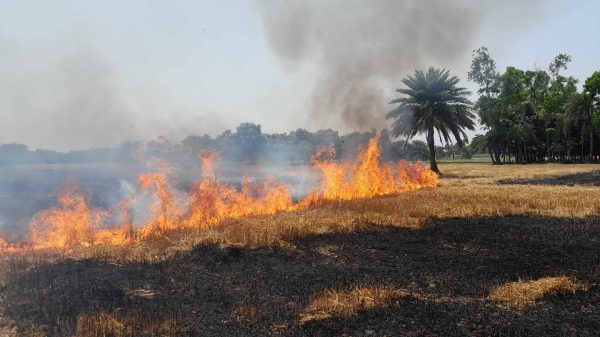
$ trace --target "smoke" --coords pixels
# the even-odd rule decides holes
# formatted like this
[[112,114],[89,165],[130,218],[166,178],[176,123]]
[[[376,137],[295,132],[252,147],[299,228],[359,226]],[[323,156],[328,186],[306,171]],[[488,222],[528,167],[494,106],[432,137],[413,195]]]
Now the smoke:
[[150,86],[137,85],[134,89],[123,79],[120,69],[106,58],[102,52],[84,38],[62,36],[46,44],[30,45],[23,42],[0,38],[0,110],[5,117],[0,126],[0,143],[25,142],[29,147],[62,150],[75,150],[93,147],[115,147],[124,141],[153,139],[159,136],[180,140],[194,132],[206,132],[224,127],[217,113],[189,112],[195,110],[181,105],[167,95]]
[[[366,1],[362,0],[343,0],[269,1],[258,2],[258,9],[270,46],[288,68],[296,68],[305,63],[315,63],[320,74],[315,83],[310,103],[310,121],[314,126],[350,130],[364,130],[386,127],[385,114],[391,108],[386,104],[393,95],[392,90],[400,85],[400,79],[417,69],[430,66],[443,67],[464,67],[475,45],[485,12],[495,12],[499,6],[481,1],[474,2],[435,0],[422,1],[416,0],[401,1],[393,0]],[[510,10],[515,25],[527,19],[514,16],[521,11],[511,3]]]

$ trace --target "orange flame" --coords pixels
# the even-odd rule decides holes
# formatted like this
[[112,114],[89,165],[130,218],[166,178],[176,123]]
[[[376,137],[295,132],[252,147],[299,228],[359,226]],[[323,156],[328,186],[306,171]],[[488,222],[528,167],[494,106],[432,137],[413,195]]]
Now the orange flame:
[[106,210],[91,210],[83,193],[74,185],[68,185],[60,194],[58,198],[58,206],[38,212],[33,218],[29,225],[30,232],[29,241],[33,249],[59,249],[90,246],[96,244],[122,244],[128,242],[126,233],[122,230],[112,230],[102,228],[102,224],[107,218],[109,214]]
[[438,185],[438,176],[421,163],[411,164],[401,161],[397,165],[395,175],[390,164],[380,164],[381,151],[378,145],[379,135],[370,139],[367,147],[359,150],[358,158],[356,162],[339,163],[334,161],[336,149],[332,146],[320,150],[311,158],[312,166],[321,172],[321,179],[315,190],[309,194],[301,204],[308,205],[323,200],[346,200],[398,193],[423,187],[432,187]]
[[240,192],[233,186],[219,183],[214,166],[216,152],[212,152],[205,152],[201,154],[203,178],[192,192],[188,201],[189,215],[185,222],[186,227],[199,227],[213,225],[227,218],[234,218],[246,216],[273,214],[279,211],[289,209],[292,205],[289,189],[283,184],[276,182],[274,178],[268,177],[263,183],[252,183],[247,179],[242,180]]
[[[214,165],[217,152],[204,152],[200,154],[202,177],[187,197],[187,209],[181,208],[176,199],[176,190],[168,179],[170,167],[161,163],[159,172],[139,174],[138,187],[151,193],[154,198],[151,207],[152,213],[147,223],[135,226],[129,212],[136,196],[125,197],[112,211],[90,209],[83,193],[73,186],[69,186],[58,196],[58,206],[38,212],[29,223],[30,231],[27,248],[38,249],[70,249],[100,244],[117,245],[129,244],[153,236],[159,236],[178,228],[200,228],[215,225],[228,218],[274,214],[278,212],[305,208],[321,201],[334,200],[346,200],[391,194],[438,185],[438,176],[421,163],[411,164],[401,161],[394,165],[381,163],[381,151],[378,145],[379,135],[369,141],[368,145],[360,149],[357,161],[340,163],[335,161],[336,152],[333,146],[321,149],[311,158],[312,167],[321,174],[315,189],[296,205],[292,202],[290,189],[270,176],[261,182],[255,183],[245,178],[240,183],[240,188],[219,182]],[[0,252],[18,251],[25,248],[11,244],[0,237]],[[113,224],[105,226],[117,214],[120,221],[112,220]]]
[[152,215],[145,226],[141,231],[140,235],[143,238],[153,235],[159,236],[166,232],[177,228],[178,222],[182,212],[177,205],[175,199],[175,192],[173,188],[170,184],[167,178],[167,174],[170,168],[162,163],[160,172],[142,174],[138,176],[138,183],[140,187],[154,193],[154,201],[152,205]]

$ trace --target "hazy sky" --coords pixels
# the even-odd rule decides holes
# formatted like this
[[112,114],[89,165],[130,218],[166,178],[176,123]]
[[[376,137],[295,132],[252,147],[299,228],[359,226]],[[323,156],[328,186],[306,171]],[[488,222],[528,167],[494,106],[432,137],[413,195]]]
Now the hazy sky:
[[[566,73],[583,80],[595,70],[600,70],[600,1],[435,1],[386,1],[352,0],[347,9],[340,0],[306,1],[77,1],[35,1],[0,1],[0,143],[19,142],[31,147],[66,150],[117,145],[126,140],[153,138],[162,135],[177,141],[191,134],[217,134],[244,121],[260,123],[265,132],[285,132],[301,127],[313,129],[332,127],[344,131],[378,124],[402,77],[416,68],[428,65],[450,68],[471,89],[466,77],[472,49],[487,45],[501,70],[509,64],[524,68],[545,68],[556,54],[564,51],[574,58]],[[353,103],[351,112],[339,104],[362,89],[374,90],[372,95]],[[331,83],[338,101],[319,96]],[[442,4],[457,8],[444,8],[432,17],[426,13]],[[370,110],[368,115],[356,117],[356,109]],[[441,20],[447,27],[426,29]],[[360,66],[376,75],[354,72]],[[388,46],[398,36],[394,49]],[[351,61],[339,66],[339,60]],[[386,62],[385,68],[374,62]],[[351,74],[339,78],[343,71]],[[447,44],[454,39],[457,46]],[[343,121],[349,115],[352,122]]]

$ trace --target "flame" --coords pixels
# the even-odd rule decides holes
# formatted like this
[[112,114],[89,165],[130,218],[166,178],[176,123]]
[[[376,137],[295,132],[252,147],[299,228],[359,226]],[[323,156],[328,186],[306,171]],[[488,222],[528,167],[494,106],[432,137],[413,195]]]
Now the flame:
[[29,224],[29,238],[26,244],[18,246],[0,238],[0,252],[22,251],[24,245],[32,249],[71,249],[101,244],[112,245],[130,244],[150,237],[161,236],[170,231],[181,228],[203,228],[215,225],[228,218],[274,214],[278,212],[303,209],[322,201],[335,200],[346,200],[385,195],[438,185],[438,176],[421,163],[411,164],[401,161],[395,164],[381,163],[381,151],[378,145],[379,135],[370,140],[367,146],[360,149],[357,160],[338,163],[334,146],[319,149],[311,158],[311,166],[321,175],[315,188],[299,203],[293,205],[290,188],[270,176],[260,183],[244,178],[238,186],[220,183],[215,168],[216,150],[200,153],[202,178],[196,182],[188,196],[184,207],[178,202],[177,191],[169,180],[170,166],[161,163],[157,172],[145,173],[138,175],[138,187],[152,195],[151,216],[145,224],[134,224],[130,211],[136,195],[128,196],[118,203],[112,211],[90,209],[85,194],[74,185],[69,185],[58,195],[58,206],[37,212]]
[[310,159],[314,168],[321,172],[321,178],[316,189],[309,194],[300,204],[307,206],[323,200],[346,200],[398,193],[423,187],[430,187],[437,186],[439,182],[437,174],[427,168],[421,163],[409,164],[403,161],[398,162],[395,172],[390,164],[381,164],[381,151],[378,145],[379,135],[370,139],[367,146],[359,150],[358,160],[354,162],[339,163],[335,161],[335,150],[333,146],[321,149]]
[[404,190],[412,190],[424,187],[436,187],[439,183],[438,175],[425,166],[422,162],[418,162],[414,164],[410,164],[402,160],[397,163],[398,180]]
[[146,238],[153,235],[159,236],[166,232],[174,229],[178,227],[178,220],[182,213],[175,200],[175,191],[167,179],[167,174],[170,169],[166,164],[160,164],[161,169],[159,172],[142,174],[138,176],[138,183],[140,187],[154,194],[154,200],[152,206],[152,215],[140,233],[142,238]]
[[85,195],[76,186],[71,184],[66,187],[60,194],[58,198],[58,206],[38,212],[29,223],[29,241],[33,249],[60,249],[78,247],[85,247],[97,244],[123,244],[129,242],[126,232],[120,228],[116,230],[102,228],[102,224],[109,217],[109,212],[102,210],[93,210],[89,208]]
[[11,248],[13,248],[9,242],[4,239],[5,238],[0,237],[0,252],[6,252],[14,250]]
[[214,161],[217,153],[213,151],[201,153],[203,179],[196,186],[188,200],[189,215],[185,222],[185,226],[190,227],[209,226],[217,223],[227,218],[234,218],[247,216],[273,214],[277,212],[289,209],[292,205],[291,194],[288,188],[271,177],[267,177],[262,183],[252,183],[246,178],[242,180],[240,192],[233,186],[219,183],[214,166]]

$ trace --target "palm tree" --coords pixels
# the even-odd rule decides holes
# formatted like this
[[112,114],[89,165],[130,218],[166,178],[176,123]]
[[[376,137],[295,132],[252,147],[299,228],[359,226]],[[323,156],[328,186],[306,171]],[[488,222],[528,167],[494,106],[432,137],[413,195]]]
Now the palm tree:
[[430,155],[430,169],[439,174],[435,154],[434,131],[438,132],[439,138],[447,143],[451,140],[451,135],[455,138],[457,145],[461,148],[467,140],[465,129],[474,130],[475,126],[474,120],[475,116],[471,111],[471,103],[468,99],[469,91],[465,88],[457,86],[459,79],[455,76],[450,76],[449,70],[429,68],[427,72],[417,70],[413,76],[409,75],[401,81],[407,86],[396,91],[406,96],[391,101],[390,104],[399,103],[399,106],[386,115],[386,119],[394,119],[391,130],[393,137],[406,136],[408,141],[418,134],[425,133]]
[[[567,118],[570,124],[577,127],[581,127],[583,132],[584,129],[589,130],[589,140],[590,144],[589,153],[589,160],[593,160],[593,130],[592,123],[593,117],[594,99],[589,93],[583,92],[585,93],[574,93],[567,104]],[[583,142],[583,134],[582,136],[582,144]]]

